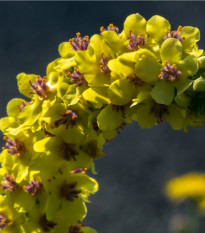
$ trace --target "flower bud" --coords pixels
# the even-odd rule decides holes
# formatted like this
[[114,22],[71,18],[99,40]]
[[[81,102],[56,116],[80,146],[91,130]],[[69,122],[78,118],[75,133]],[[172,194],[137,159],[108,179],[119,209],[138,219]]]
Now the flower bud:
[[[199,92],[204,92],[205,90],[205,79],[202,77],[200,77],[194,81],[193,86],[194,91]],[[205,62],[204,63],[205,65]]]
[[204,71],[205,69],[205,56],[202,56],[197,59],[197,60],[199,64],[199,68],[203,69]]

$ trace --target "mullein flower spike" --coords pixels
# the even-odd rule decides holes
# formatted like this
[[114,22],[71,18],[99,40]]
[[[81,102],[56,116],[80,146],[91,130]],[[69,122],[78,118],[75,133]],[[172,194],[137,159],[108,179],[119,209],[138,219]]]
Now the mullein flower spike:
[[95,174],[94,160],[103,156],[102,150],[104,144],[114,138],[128,122],[137,121],[142,128],[148,128],[166,121],[176,130],[184,129],[186,131],[189,125],[196,127],[201,126],[205,120],[204,75],[205,68],[203,50],[198,49],[197,43],[201,37],[198,29],[190,26],[180,27],[173,32],[167,19],[157,15],[147,20],[138,13],[127,17],[122,31],[112,23],[106,28],[102,26],[99,33],[90,37],[82,37],[79,31],[74,38],[60,44],[59,49],[60,57],[48,65],[46,74],[43,78],[38,75],[21,73],[17,76],[19,92],[31,100],[14,99],[7,104],[7,117],[0,119],[0,128],[5,136],[6,144],[0,156],[1,167],[0,174],[2,193],[0,204],[0,231],[5,232],[17,232],[26,233],[30,232],[75,233],[97,233],[94,229],[84,226],[83,221],[87,212],[85,202],[89,202],[89,196],[95,193],[98,189],[98,183],[85,173],[89,168]]

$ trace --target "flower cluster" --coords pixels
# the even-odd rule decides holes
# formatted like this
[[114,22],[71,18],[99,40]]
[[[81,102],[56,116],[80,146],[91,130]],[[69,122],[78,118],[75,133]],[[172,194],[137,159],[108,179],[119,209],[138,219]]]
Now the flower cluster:
[[189,125],[193,127],[200,127],[205,120],[205,82],[204,78],[205,62],[205,57],[202,50],[198,49],[197,43],[200,38],[200,33],[197,28],[189,26],[179,27],[177,31],[170,31],[171,27],[168,21],[163,17],[156,15],[147,20],[139,14],[132,14],[125,19],[123,31],[119,33],[119,28],[111,24],[107,28],[101,27],[99,34],[82,37],[77,32],[76,37],[60,44],[59,51],[61,57],[48,64],[46,75],[42,78],[38,75],[21,73],[17,76],[19,92],[31,100],[29,102],[19,98],[12,99],[7,106],[7,117],[0,119],[0,128],[5,136],[6,145],[1,153],[0,160],[2,167],[0,171],[1,188],[0,213],[0,228],[7,232],[26,233],[30,232],[95,233],[96,231],[82,223],[86,215],[86,209],[85,202],[89,201],[88,197],[99,189],[97,182],[85,173],[90,169],[95,174],[94,160],[103,156],[102,149],[104,144],[114,138],[126,124],[135,121],[143,128],[149,128],[164,121],[168,122],[174,130],[187,129]]

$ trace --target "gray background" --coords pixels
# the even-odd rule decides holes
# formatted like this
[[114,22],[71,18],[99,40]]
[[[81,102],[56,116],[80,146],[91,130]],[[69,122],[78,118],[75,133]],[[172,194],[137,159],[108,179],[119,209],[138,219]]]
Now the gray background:
[[[97,179],[100,185],[100,191],[91,198],[92,203],[88,205],[88,214],[85,223],[97,229],[99,233],[163,233],[168,232],[168,220],[176,213],[186,211],[184,206],[178,207],[171,205],[167,200],[163,192],[164,185],[170,177],[192,171],[205,171],[204,142],[205,128],[197,129],[190,129],[187,134],[181,131],[172,131],[168,124],[164,123],[149,130],[141,130],[137,124],[130,125],[115,139],[103,148],[106,156],[96,161]],[[6,115],[6,104],[11,98],[20,96],[18,92],[15,77],[19,72],[34,73],[44,75],[48,63],[58,57],[57,47],[62,42],[74,36],[79,30],[83,35],[87,34],[90,36],[95,33],[99,33],[99,27],[114,23],[122,30],[123,21],[129,14],[138,12],[147,19],[156,14],[166,17],[170,22],[174,31],[180,25],[184,26],[189,25],[198,27],[201,32],[201,40],[198,45],[205,49],[205,2],[16,2],[0,2],[0,113],[1,117]],[[201,233],[205,231],[202,226]]]

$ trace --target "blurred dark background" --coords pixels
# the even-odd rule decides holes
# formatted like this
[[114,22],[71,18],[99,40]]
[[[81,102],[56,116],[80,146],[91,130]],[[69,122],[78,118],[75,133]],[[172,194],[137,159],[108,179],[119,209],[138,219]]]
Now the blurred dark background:
[[[166,182],[170,177],[192,171],[200,171],[205,172],[205,158],[204,154],[205,128],[195,129],[190,129],[188,133],[180,131],[174,131],[165,123],[164,123],[149,130],[141,130],[137,124],[130,125],[115,139],[103,148],[106,156],[96,161],[97,179],[100,186],[99,192],[91,198],[92,203],[88,205],[88,214],[85,223],[97,229],[99,233],[163,233],[168,232],[169,219],[177,213],[185,211],[183,205],[181,208],[170,204],[166,198],[163,189]],[[46,67],[49,62],[59,57],[57,48],[60,43],[74,37],[76,32],[80,31],[83,35],[87,34],[90,36],[99,32],[100,26],[106,26],[112,22],[122,30],[124,20],[130,14],[138,12],[147,19],[156,14],[163,16],[169,20],[174,31],[180,25],[184,26],[188,25],[198,27],[201,32],[200,48],[205,48],[205,2],[149,2],[144,2],[0,2],[0,113],[1,117],[6,116],[6,104],[11,98],[20,96],[17,88],[16,75],[21,72],[45,75]],[[205,230],[202,225],[201,233]]]

